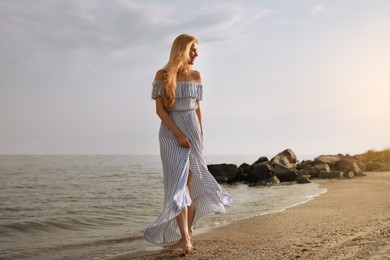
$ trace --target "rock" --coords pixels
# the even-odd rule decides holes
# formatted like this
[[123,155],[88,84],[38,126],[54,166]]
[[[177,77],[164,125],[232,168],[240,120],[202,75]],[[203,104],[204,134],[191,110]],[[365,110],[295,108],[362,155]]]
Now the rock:
[[311,181],[310,181],[308,176],[306,175],[302,175],[298,176],[296,180],[298,184],[302,184],[311,183]]
[[343,157],[340,155],[320,155],[314,159],[315,164],[327,164],[331,167],[329,168],[333,168],[333,167],[337,161],[338,161]]
[[261,186],[266,185],[279,184],[280,182],[280,180],[275,176],[269,178],[262,180],[261,180],[254,182],[249,183],[249,186]]
[[329,171],[319,171],[318,176],[316,177],[325,179],[328,178],[333,178],[333,173],[332,173]]
[[315,171],[313,166],[312,169],[303,169],[298,171],[298,174],[301,176],[310,176],[310,178],[317,178],[318,176],[318,172]]
[[249,169],[250,165],[246,163],[244,163],[240,165],[239,168],[241,168],[243,173],[248,173],[249,171]]
[[[316,170],[314,166],[310,164],[303,164],[302,166],[301,164],[301,168],[303,166],[304,168],[298,171],[299,175],[310,175],[311,178],[317,178],[318,176],[318,174],[319,170]],[[313,163],[315,162],[313,161],[312,161]]]
[[352,164],[355,163],[356,159],[345,157],[343,158],[341,158],[335,165],[335,170],[342,171],[347,171],[345,170],[349,167],[352,167]]
[[352,157],[348,158],[346,157],[341,159],[335,164],[335,169],[339,171],[343,171],[347,173],[351,171],[353,172],[355,176],[361,175],[359,174],[363,172],[362,171],[356,162],[358,161],[354,158]]
[[297,170],[288,168],[285,166],[278,163],[276,163],[274,164],[275,176],[282,182],[295,181],[299,175]]
[[351,163],[353,164],[347,166],[345,170],[345,172],[349,172],[352,171],[356,177],[357,176],[361,173],[362,173],[362,171],[358,165],[356,164],[358,163],[353,162],[355,163]]
[[235,182],[237,181],[240,170],[238,168],[235,164],[212,164],[207,166],[210,172],[218,182]]
[[268,158],[264,156],[261,157],[256,161],[252,164],[256,164],[265,162],[269,162]]
[[363,177],[368,176],[362,172],[359,173],[354,175],[357,177]]
[[228,182],[228,178],[225,176],[214,176],[215,180],[219,183],[227,183]]
[[287,149],[282,152],[278,154],[274,157],[271,159],[270,163],[273,167],[275,164],[279,164],[284,166],[290,169],[297,168],[297,158],[294,152],[290,149]]
[[312,160],[305,160],[303,161],[297,165],[297,168],[298,170],[305,169],[308,167],[313,167],[314,165],[314,161]]
[[272,177],[275,176],[274,173],[274,168],[267,162],[261,162],[263,163],[259,163],[251,165],[248,170],[248,181],[252,183],[255,183],[259,181],[260,180],[264,180]]
[[299,175],[310,175],[311,177],[311,173],[313,172],[313,170],[307,169],[300,169],[302,170],[298,170]]
[[363,172],[366,171],[366,165],[365,161],[359,160],[355,162]]
[[249,169],[250,165],[246,163],[241,164],[238,168],[239,170],[239,174],[237,180],[239,182],[247,182],[249,181],[248,177]]
[[332,171],[333,173],[333,178],[341,178],[343,176],[343,172],[341,171]]
[[330,178],[341,178],[343,174],[343,172],[341,171],[329,171],[331,172],[324,171],[320,171],[318,174],[318,178],[325,178],[323,179]]
[[344,172],[343,177],[350,179],[354,177],[355,175],[353,171],[347,171],[349,172]]
[[309,164],[307,165],[303,168],[304,170],[315,171],[315,167],[312,165]]
[[341,171],[332,171],[333,174],[333,178],[341,178],[343,176],[343,172]]
[[314,165],[314,169],[319,172],[319,171],[323,171],[330,172],[330,168],[328,164],[324,163],[320,163],[322,164],[318,164]]

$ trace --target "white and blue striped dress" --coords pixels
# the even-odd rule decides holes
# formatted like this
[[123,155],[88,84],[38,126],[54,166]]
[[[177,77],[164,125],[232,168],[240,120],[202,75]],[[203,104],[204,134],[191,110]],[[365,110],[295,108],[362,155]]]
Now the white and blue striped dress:
[[[208,170],[202,155],[203,146],[199,121],[195,111],[198,107],[196,101],[202,99],[202,84],[193,82],[177,82],[175,97],[175,106],[173,110],[168,112],[172,120],[181,131],[189,140],[191,144],[190,149],[180,147],[175,137],[162,121],[159,132],[160,152],[163,166],[164,186],[164,206],[162,212],[155,222],[146,229],[145,234],[145,239],[150,242],[155,243],[169,243],[180,239],[181,237],[176,218],[184,207],[190,206],[192,202],[189,193],[187,182],[189,170],[193,173],[192,186],[192,197],[196,206],[194,223],[206,214],[213,213],[224,213],[226,207],[232,203],[232,199],[230,195],[222,189]],[[152,98],[154,99],[161,95],[162,81],[153,81]]]

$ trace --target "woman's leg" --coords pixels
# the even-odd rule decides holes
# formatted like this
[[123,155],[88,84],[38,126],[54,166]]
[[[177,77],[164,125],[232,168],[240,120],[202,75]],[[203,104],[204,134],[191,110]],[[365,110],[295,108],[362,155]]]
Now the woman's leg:
[[181,240],[164,250],[164,252],[181,252],[181,251],[186,255],[190,253],[192,249],[192,246],[190,234],[188,228],[188,207],[186,207],[182,209],[180,213],[176,218],[179,228],[181,235]]
[[[165,252],[174,252],[183,250],[183,254],[189,254],[192,249],[192,224],[194,217],[194,202],[192,202],[191,206],[186,207],[182,209],[180,213],[176,218],[179,228],[181,236],[181,240],[176,243],[165,250]],[[192,180],[192,173],[193,172],[189,171],[189,175],[187,181],[187,183],[191,199],[192,199],[191,192],[190,188]]]
[[182,247],[184,251],[185,254],[189,253],[192,249],[192,226],[195,214],[195,204],[193,200],[192,199],[192,189],[191,191],[192,183],[192,177],[193,175],[191,171],[189,171],[188,179],[187,180],[187,184],[191,200],[192,200],[191,206],[184,208],[177,218],[178,223],[180,232],[182,237],[181,241],[179,241],[179,244],[182,243]]
[[192,178],[193,174],[190,170],[187,181],[187,184],[191,200],[192,200],[191,206],[186,207],[182,209],[180,213],[176,218],[179,228],[181,236],[181,240],[167,248],[164,252],[174,252],[183,250],[183,253],[186,254],[190,253],[192,249],[192,226],[195,214],[195,204],[192,198],[192,189],[191,191],[192,183]]
[[192,177],[193,175],[191,171],[189,171],[189,174],[187,184],[192,202],[191,206],[188,207],[188,217],[187,222],[189,234],[191,239],[191,244],[192,242],[192,227],[194,219],[195,213],[195,203],[192,196]]
[[184,255],[190,254],[192,250],[192,246],[191,237],[188,228],[188,207],[186,207],[182,209],[181,213],[177,216],[177,220],[182,239],[180,241],[174,245],[174,247],[183,249],[182,250]]
[[184,207],[178,217],[176,218],[178,223],[180,232],[182,237],[180,242],[179,243],[181,242],[181,247],[182,247],[185,254],[190,253],[190,252],[192,249],[191,239],[190,234],[188,228],[188,207]]

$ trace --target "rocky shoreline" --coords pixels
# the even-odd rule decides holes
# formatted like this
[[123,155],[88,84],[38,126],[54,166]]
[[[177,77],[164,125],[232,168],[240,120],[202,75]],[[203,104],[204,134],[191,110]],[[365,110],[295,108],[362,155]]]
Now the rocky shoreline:
[[309,183],[311,179],[317,178],[322,179],[350,179],[356,177],[362,177],[366,175],[362,172],[383,171],[390,171],[390,163],[378,160],[366,160],[362,154],[352,156],[340,154],[334,155],[321,155],[312,160],[306,160],[299,162],[295,153],[291,149],[287,149],[275,155],[270,161],[266,156],[261,156],[258,160],[251,164],[243,163],[239,166],[230,163],[216,164],[211,164],[207,166],[211,173],[219,183],[245,183],[251,186],[277,184],[281,182],[295,182],[300,184]]

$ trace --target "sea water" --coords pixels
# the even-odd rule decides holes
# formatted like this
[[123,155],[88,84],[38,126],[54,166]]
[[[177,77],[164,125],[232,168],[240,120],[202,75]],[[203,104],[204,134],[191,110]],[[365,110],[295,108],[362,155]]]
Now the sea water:
[[[163,202],[163,181],[161,161],[159,155],[0,155],[0,259],[102,259],[108,256],[130,251],[151,249],[155,247],[143,239],[144,229],[155,220],[161,211]],[[250,187],[244,184],[223,185],[224,189],[233,196],[233,203],[226,214],[214,214],[203,217],[194,227],[195,233],[242,219],[280,211],[308,201],[326,190],[313,183],[302,185],[287,183],[281,185]],[[234,163],[238,165],[244,162],[251,163],[258,158],[252,155],[238,156],[205,156],[207,163]]]

